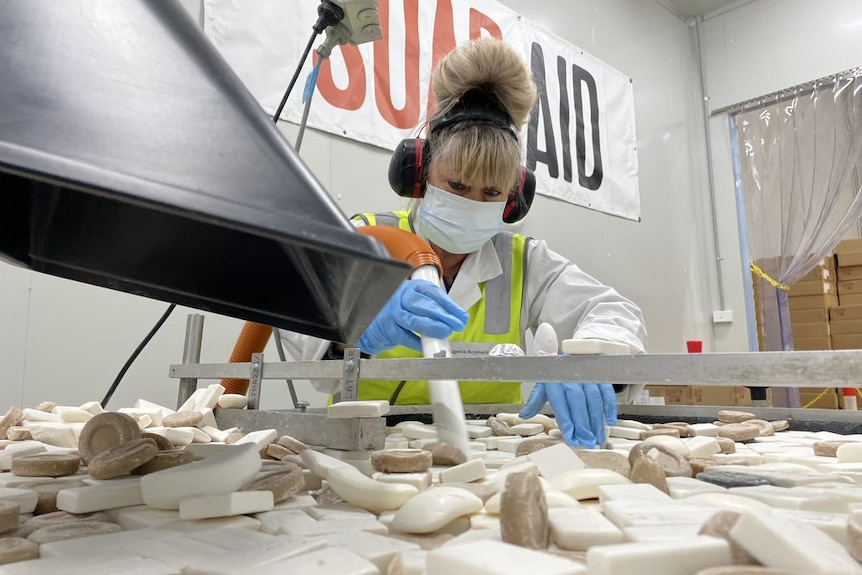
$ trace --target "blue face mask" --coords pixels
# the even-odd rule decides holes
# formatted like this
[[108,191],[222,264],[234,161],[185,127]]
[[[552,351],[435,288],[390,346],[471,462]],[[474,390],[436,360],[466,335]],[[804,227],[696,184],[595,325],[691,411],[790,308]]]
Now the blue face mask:
[[480,202],[464,198],[436,187],[428,185],[415,222],[419,234],[426,239],[449,253],[458,254],[468,254],[477,251],[489,240],[505,229],[502,217],[506,202]]

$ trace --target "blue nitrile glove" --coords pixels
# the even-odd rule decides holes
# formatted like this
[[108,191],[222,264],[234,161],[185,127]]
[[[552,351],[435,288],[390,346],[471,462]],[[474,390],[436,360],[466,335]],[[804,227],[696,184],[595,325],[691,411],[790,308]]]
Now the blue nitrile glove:
[[467,313],[462,309],[438,286],[426,280],[406,280],[399,287],[363,334],[357,343],[357,347],[363,352],[374,355],[399,345],[406,346],[418,351],[422,350],[419,335],[446,340],[453,332],[464,330],[468,319]]
[[553,410],[564,439],[571,446],[591,449],[605,443],[605,419],[611,426],[616,423],[618,411],[616,398],[612,384],[544,383],[536,383],[530,396],[519,414],[522,419],[528,419],[535,416],[548,401]]

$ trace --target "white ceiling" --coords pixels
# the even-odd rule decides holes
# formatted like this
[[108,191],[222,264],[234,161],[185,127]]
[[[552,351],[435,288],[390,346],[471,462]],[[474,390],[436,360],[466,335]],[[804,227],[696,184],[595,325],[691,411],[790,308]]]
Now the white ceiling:
[[745,3],[738,0],[669,0],[669,2],[681,18],[688,18],[706,15],[721,10],[726,9],[731,6],[737,4],[737,5]]

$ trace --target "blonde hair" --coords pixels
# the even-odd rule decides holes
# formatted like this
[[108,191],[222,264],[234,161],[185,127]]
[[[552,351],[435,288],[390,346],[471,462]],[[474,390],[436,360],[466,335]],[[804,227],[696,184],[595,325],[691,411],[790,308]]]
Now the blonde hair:
[[486,123],[466,121],[434,131],[428,136],[431,152],[429,171],[436,160],[446,161],[452,171],[462,182],[492,186],[506,192],[516,183],[521,163],[521,150],[517,135],[528,120],[537,98],[537,91],[530,71],[519,54],[505,42],[490,38],[481,38],[456,48],[439,62],[433,73],[433,87],[436,100],[436,111],[430,122],[443,116],[469,91],[480,89],[492,95],[511,121],[515,132],[514,137],[510,130]]

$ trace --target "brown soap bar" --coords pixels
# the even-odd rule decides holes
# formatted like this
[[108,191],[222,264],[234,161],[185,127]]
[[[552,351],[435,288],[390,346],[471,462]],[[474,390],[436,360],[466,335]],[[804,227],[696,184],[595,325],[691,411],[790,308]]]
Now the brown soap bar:
[[283,469],[269,472],[262,474],[243,487],[242,491],[271,491],[273,494],[274,502],[279,503],[288,499],[303,489],[305,484],[305,480],[301,469],[295,465],[289,465]]
[[736,449],[736,442],[729,438],[723,437],[716,437],[716,442],[717,441],[722,453],[735,453]]
[[745,422],[743,422],[747,425],[755,425],[760,428],[760,437],[772,436],[776,433],[773,426],[770,422],[760,419],[752,419]]
[[862,563],[862,522],[857,514],[851,514],[848,522],[847,539],[846,547],[851,556],[860,563]]
[[718,432],[719,437],[725,437],[733,440],[737,442],[741,442],[750,441],[760,436],[761,428],[755,424],[741,423],[729,423],[721,427]]
[[518,443],[516,450],[516,457],[525,456],[548,447],[552,447],[561,443],[561,440],[538,438],[531,438]]
[[168,415],[163,418],[163,426],[172,428],[181,427],[195,427],[203,422],[203,414],[197,411],[184,411]]
[[297,455],[310,448],[306,444],[290,436],[285,435],[278,439],[277,443],[285,447]]
[[15,407],[11,407],[7,412],[0,420],[0,439],[6,439],[8,430],[14,426],[19,426],[23,420],[23,411],[19,408]]
[[88,465],[88,471],[93,478],[102,480],[118,477],[129,474],[136,468],[146,463],[154,458],[158,452],[155,442],[149,439],[136,439],[122,444],[102,452],[95,456]]
[[[22,537],[25,537],[37,530],[47,526],[87,521],[110,522],[110,519],[106,513],[102,512],[98,512],[83,514],[73,514],[62,511],[56,511],[33,517],[22,524],[17,533]],[[82,485],[70,485],[70,487],[78,487]]]
[[192,453],[181,450],[158,451],[153,458],[133,470],[133,474],[144,475],[194,462],[198,459]]
[[174,451],[176,448],[170,440],[163,436],[154,433],[146,432],[142,432],[141,437],[143,439],[150,439],[154,441],[159,451]]
[[691,467],[685,458],[675,451],[663,445],[647,442],[643,442],[634,445],[629,454],[629,460],[633,466],[637,459],[641,457],[651,457],[662,467],[665,473],[666,477],[692,477],[692,472]]
[[654,429],[641,432],[641,439],[644,440],[650,437],[657,436],[668,436],[677,438],[681,437],[680,429],[673,427],[654,427]]
[[492,431],[495,436],[499,436],[503,437],[514,436],[515,434],[511,432],[509,425],[493,416],[490,416],[487,421],[487,425]]
[[725,423],[741,423],[756,418],[756,415],[752,413],[732,410],[720,410],[718,413],[718,420]]
[[424,446],[423,449],[431,453],[433,465],[448,466],[452,466],[459,465],[467,461],[466,455],[456,447],[450,444],[442,442],[433,442]]
[[371,454],[371,463],[373,468],[377,471],[385,473],[407,473],[422,472],[427,470],[432,466],[433,456],[431,452],[421,449],[402,449],[400,450],[395,450],[375,452]]
[[141,432],[137,422],[129,415],[122,413],[107,412],[96,415],[87,422],[81,432],[78,450],[84,463],[88,465],[93,458],[102,452],[133,440],[141,439]]
[[263,451],[263,454],[267,457],[279,461],[284,457],[295,453],[278,443],[269,443]]
[[11,464],[11,470],[13,474],[24,477],[57,477],[73,475],[79,471],[80,459],[79,455],[54,453],[41,453],[13,458]]
[[627,478],[630,478],[631,464],[627,457],[618,453],[607,451],[580,449],[576,449],[575,453],[584,463],[587,468],[598,468],[611,470]]
[[639,457],[634,463],[631,470],[630,480],[634,483],[642,483],[652,485],[664,493],[669,494],[669,489],[664,470],[660,464],[650,457]]
[[30,488],[37,493],[38,497],[37,504],[34,510],[34,515],[40,515],[58,511],[56,506],[57,494],[60,490],[69,488],[84,487],[90,485],[81,481],[64,481],[60,482],[50,482],[34,485]]
[[783,420],[770,421],[774,431],[777,432],[783,431],[789,429],[790,426],[788,421]]
[[501,511],[500,515],[501,537],[503,542],[538,550],[546,550],[550,542],[550,529],[547,504],[542,486],[536,473],[511,473],[506,479],[505,488],[501,497]]
[[55,525],[41,528],[30,534],[27,539],[32,542],[40,545],[48,543],[63,541],[73,539],[116,533],[123,530],[119,525],[112,523],[89,521],[81,521],[83,522],[70,523]]
[[6,533],[19,527],[20,515],[20,505],[17,503],[0,500],[0,533]]
[[734,565],[759,565],[759,562],[742,547],[734,541],[730,535],[731,530],[740,516],[739,512],[727,510],[723,510],[716,513],[702,525],[699,534],[724,539],[728,542],[731,552],[732,561]]
[[2,565],[35,559],[39,559],[38,545],[25,539],[17,537],[0,538],[0,565]]
[[296,465],[302,469],[307,469],[307,465],[297,453],[293,455],[288,455],[281,459],[281,462],[288,463],[292,463]]
[[34,408],[37,410],[50,413],[53,409],[57,407],[57,403],[50,401],[43,401]]
[[852,441],[818,441],[813,444],[814,455],[829,457],[837,457],[837,449],[841,446]]
[[21,426],[11,426],[7,431],[7,438],[14,441],[31,440],[33,439],[32,434],[29,428]]
[[239,432],[235,432],[228,435],[225,440],[225,444],[230,445],[235,443],[245,435],[245,434]]

